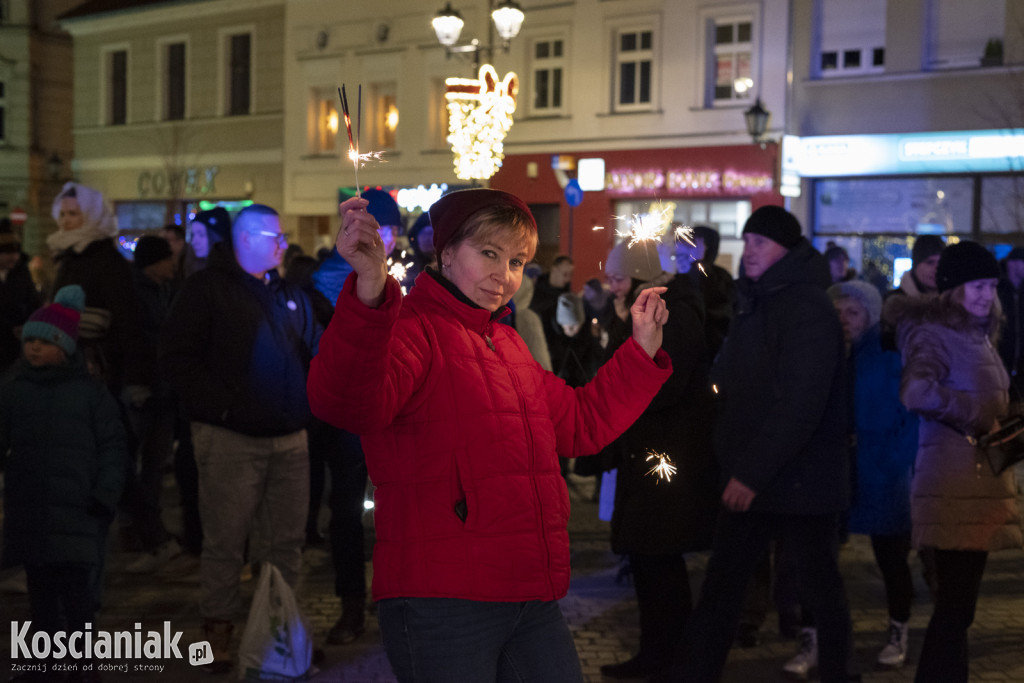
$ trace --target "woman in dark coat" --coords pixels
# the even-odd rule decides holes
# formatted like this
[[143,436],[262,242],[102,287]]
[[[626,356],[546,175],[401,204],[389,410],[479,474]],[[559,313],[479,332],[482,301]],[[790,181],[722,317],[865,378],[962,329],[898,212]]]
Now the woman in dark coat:
[[1009,378],[991,339],[995,336],[1002,313],[995,290],[1000,272],[996,259],[982,246],[973,242],[961,242],[943,249],[936,274],[939,297],[919,304],[908,298],[909,309],[897,328],[897,338],[904,362],[900,400],[921,417],[919,445],[911,491],[914,547],[934,549],[938,588],[915,679],[916,683],[967,682],[969,675],[967,632],[974,617],[983,572],[989,552],[1022,547],[1021,519],[1013,471],[995,474],[980,452],[964,437],[992,431],[1007,411]]
[[888,640],[877,659],[879,666],[901,668],[906,658],[913,587],[908,561],[911,545],[910,482],[917,447],[919,420],[900,403],[899,394],[902,363],[898,353],[882,348],[880,324],[882,297],[873,285],[858,279],[832,285],[828,291],[840,317],[853,365],[854,389],[854,422],[856,438],[856,486],[848,521],[849,532],[870,535],[873,552],[885,584],[889,619]]
[[[657,252],[651,244],[636,245],[630,250],[623,243],[613,249],[604,268],[609,278],[622,277],[651,282],[632,288],[629,300],[647,286],[666,286],[663,297],[670,315],[664,330],[662,348],[672,358],[674,371],[644,413],[615,443],[617,458],[615,505],[612,521],[612,550],[629,556],[640,614],[640,645],[638,655],[624,662],[601,667],[602,674],[612,678],[634,678],[667,669],[693,605],[684,553],[709,549],[719,503],[717,473],[712,450],[713,400],[708,378],[709,366],[703,323],[702,295],[688,278],[661,272]],[[657,455],[667,455],[677,470],[670,478],[662,478],[650,470],[660,461]],[[615,315],[609,337],[618,336],[616,320],[628,329],[630,323]]]
[[54,291],[71,284],[80,285],[85,292],[86,299],[80,327],[80,346],[91,372],[101,375],[116,397],[124,387],[140,387],[145,384],[145,346],[142,336],[142,308],[134,290],[130,264],[119,252],[114,241],[118,233],[116,219],[99,191],[68,181],[53,202],[52,214],[61,229],[47,238],[47,245],[54,251],[57,268]]

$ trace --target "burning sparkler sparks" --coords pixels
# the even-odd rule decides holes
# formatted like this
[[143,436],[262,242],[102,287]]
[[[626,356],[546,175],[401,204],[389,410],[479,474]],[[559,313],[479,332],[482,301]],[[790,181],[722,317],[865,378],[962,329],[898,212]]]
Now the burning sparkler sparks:
[[[388,274],[395,278],[400,283],[406,278],[409,269],[413,266],[412,262],[403,263],[395,260],[389,257],[387,261],[388,270]],[[401,285],[401,290],[403,295],[407,294],[406,287]],[[403,251],[403,256],[406,254]]]
[[674,205],[665,205],[658,209],[652,207],[651,212],[645,215],[633,213],[631,217],[621,216],[613,216],[619,220],[628,221],[628,230],[616,230],[616,234],[623,239],[628,239],[627,248],[631,248],[638,243],[646,241],[657,242],[664,236],[670,223]]
[[650,475],[654,474],[668,482],[671,482],[671,477],[677,473],[677,468],[672,462],[670,458],[667,454],[649,451],[646,461],[656,460],[656,462],[646,474]]

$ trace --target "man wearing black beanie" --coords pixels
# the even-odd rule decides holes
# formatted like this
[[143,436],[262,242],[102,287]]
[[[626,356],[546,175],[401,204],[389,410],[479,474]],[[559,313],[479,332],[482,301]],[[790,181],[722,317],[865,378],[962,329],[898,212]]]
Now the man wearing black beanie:
[[848,508],[850,492],[845,355],[842,329],[826,291],[831,281],[827,262],[803,236],[798,219],[779,206],[763,206],[753,213],[744,226],[743,276],[737,281],[738,310],[711,374],[720,402],[714,437],[724,491],[713,547],[700,597],[686,628],[670,678],[674,681],[719,681],[745,600],[746,586],[773,539],[778,538],[798,558],[804,599],[818,626],[804,631],[803,673],[817,665],[824,683],[845,681],[851,631],[848,605],[837,561],[839,516]]

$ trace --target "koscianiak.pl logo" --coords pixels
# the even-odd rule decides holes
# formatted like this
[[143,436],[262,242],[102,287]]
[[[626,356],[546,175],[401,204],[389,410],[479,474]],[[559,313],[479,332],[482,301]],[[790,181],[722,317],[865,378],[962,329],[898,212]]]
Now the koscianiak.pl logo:
[[[155,660],[183,659],[179,644],[182,631],[172,631],[170,622],[164,620],[162,631],[143,631],[140,623],[134,623],[134,631],[94,631],[91,624],[86,623],[84,631],[59,631],[53,634],[31,630],[32,621],[11,623],[11,641],[12,673],[37,671],[42,672],[83,671],[162,672],[166,663]],[[190,644],[188,661],[194,666],[209,663],[212,659],[209,643],[204,641]]]

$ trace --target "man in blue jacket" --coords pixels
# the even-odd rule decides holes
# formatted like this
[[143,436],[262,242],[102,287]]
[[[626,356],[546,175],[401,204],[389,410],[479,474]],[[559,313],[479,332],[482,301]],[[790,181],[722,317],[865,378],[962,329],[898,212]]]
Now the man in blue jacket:
[[709,682],[719,681],[737,625],[748,582],[771,539],[776,538],[798,557],[802,595],[817,624],[820,672],[823,683],[845,682],[851,630],[848,606],[837,562],[839,515],[849,506],[848,422],[843,333],[826,291],[830,278],[827,262],[802,235],[797,218],[778,206],[764,206],[753,213],[744,227],[743,277],[737,282],[738,308],[712,374],[721,402],[714,440],[724,485],[722,508],[700,598],[685,631],[672,674],[673,680]]
[[286,581],[293,586],[299,575],[309,492],[309,470],[306,426],[310,416],[305,387],[309,361],[315,352],[321,331],[304,291],[283,281],[276,273],[287,245],[277,212],[264,205],[251,205],[237,215],[231,232],[233,250],[224,243],[216,245],[207,268],[187,278],[166,322],[160,353],[163,368],[182,401],[191,423],[199,480],[199,504],[204,534],[200,568],[201,589],[200,611],[204,619],[204,636],[211,644],[214,672],[232,668],[230,645],[234,619],[242,610],[239,586],[246,540],[258,519],[260,531],[266,531],[266,558],[280,569]]

